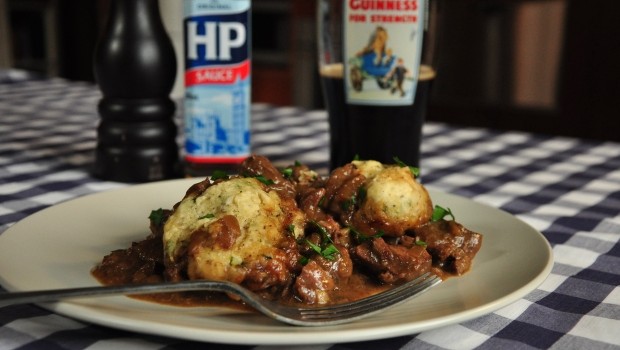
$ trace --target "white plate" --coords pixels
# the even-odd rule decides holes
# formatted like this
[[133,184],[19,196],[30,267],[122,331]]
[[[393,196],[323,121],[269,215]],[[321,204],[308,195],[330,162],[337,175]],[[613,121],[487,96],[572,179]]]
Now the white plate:
[[[326,327],[298,327],[281,324],[261,315],[218,308],[182,308],[141,301],[121,296],[93,298],[46,304],[53,311],[88,322],[138,332],[202,341],[238,344],[319,344],[371,340],[412,334],[482,316],[518,300],[537,287],[547,277],[553,264],[552,251],[547,241],[539,232],[510,214],[465,198],[430,190],[434,203],[451,208],[460,223],[484,235],[482,247],[475,260],[471,271],[463,277],[449,279],[427,293],[396,308],[390,309],[374,317],[343,325]],[[90,269],[112,250],[127,247],[131,242],[143,239],[148,233],[148,216],[151,209],[169,208],[180,199],[195,179],[183,179],[134,186],[78,198],[40,211],[17,223],[0,235],[0,282],[9,291],[19,291],[89,286],[99,284],[90,274]]]

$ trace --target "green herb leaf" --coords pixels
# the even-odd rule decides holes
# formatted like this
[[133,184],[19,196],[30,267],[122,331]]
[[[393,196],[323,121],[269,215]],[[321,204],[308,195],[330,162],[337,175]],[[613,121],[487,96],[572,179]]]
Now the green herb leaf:
[[211,180],[214,181],[221,179],[226,180],[229,178],[228,173],[222,170],[214,170],[212,174],[211,175]]
[[266,176],[260,175],[255,176],[255,178],[264,184],[268,186],[274,184],[274,181],[265,177]]
[[326,198],[327,197],[323,196],[319,199],[318,205],[319,207],[323,207],[324,201],[325,203]]
[[420,172],[419,168],[407,165],[407,164],[402,161],[397,157],[393,157],[393,159],[399,167],[408,167],[410,171],[414,176],[414,177],[418,178],[420,174]]
[[325,258],[329,260],[333,260],[335,259],[337,254],[339,254],[339,250],[332,244],[330,244],[324,248],[321,253],[321,255]]
[[318,222],[314,221],[310,221],[319,231],[322,237],[322,240],[330,243],[334,243],[333,242],[326,228],[319,224]]
[[297,160],[295,160],[294,165],[296,166],[300,166],[303,164]]
[[307,239],[306,238],[306,242],[317,254],[321,254],[322,250],[322,248],[320,246],[313,243]]
[[164,221],[164,209],[160,208],[156,210],[152,210],[149,216],[148,217],[152,224],[156,226],[160,226]]
[[415,244],[419,246],[423,246],[426,247],[427,245],[427,243],[421,240],[416,240]]
[[360,232],[356,229],[352,227],[348,226],[349,230],[353,233],[354,238],[359,242],[357,243],[362,243],[366,241],[370,240],[374,238],[378,238],[382,237],[385,233],[384,231],[380,231],[377,233],[373,235],[366,235]]
[[437,221],[442,220],[449,216],[450,218],[451,216],[451,220],[455,220],[455,218],[450,208],[444,208],[438,205],[435,205],[431,219],[431,221]]
[[323,248],[319,245],[315,244],[308,240],[306,240],[306,242],[312,249],[314,251],[326,259],[331,260],[335,259],[336,254],[339,254],[339,251],[332,242],[329,244]]
[[215,217],[215,215],[211,213],[210,213],[208,214],[207,214],[198,218],[199,220],[206,219],[210,219]]
[[293,174],[293,169],[291,168],[284,168],[286,169],[282,169],[281,172],[285,178],[291,178]]
[[331,238],[327,229],[315,221],[310,221],[319,231],[322,237],[321,241],[321,245],[315,244],[306,239],[306,243],[318,254],[329,260],[332,260],[336,257],[334,256],[340,252],[335,246],[333,241]]
[[347,211],[352,208],[357,204],[357,197],[358,196],[354,195],[352,197],[342,202],[341,203],[341,208],[343,211]]
[[306,256],[301,256],[299,260],[299,262],[300,264],[305,266],[309,261],[309,258],[305,257]]

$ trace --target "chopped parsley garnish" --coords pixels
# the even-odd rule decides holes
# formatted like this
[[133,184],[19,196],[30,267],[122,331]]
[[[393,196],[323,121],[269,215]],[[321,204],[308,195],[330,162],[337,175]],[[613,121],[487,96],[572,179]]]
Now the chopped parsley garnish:
[[333,245],[335,244],[329,244],[322,250],[321,255],[325,258],[329,260],[333,260],[335,259],[337,254],[339,254],[339,250]]
[[343,211],[347,211],[355,206],[357,202],[357,197],[358,196],[354,195],[352,197],[348,199],[341,202],[341,208]]
[[148,217],[151,222],[156,226],[160,226],[163,222],[165,218],[164,211],[162,208],[160,208],[156,210],[152,210],[149,216]]
[[214,181],[221,179],[226,180],[230,177],[228,175],[225,171],[221,170],[214,170],[212,174],[211,175],[211,180]]
[[293,169],[289,167],[289,168],[282,169],[281,172],[285,178],[291,178],[293,174]]
[[303,164],[297,160],[295,160],[294,165],[296,166],[300,166]]
[[365,187],[361,186],[362,187],[359,187],[357,194],[358,198],[357,198],[359,202],[363,202],[365,199],[367,195],[367,190]]
[[383,231],[379,231],[379,232],[373,235],[366,235],[360,232],[356,229],[352,227],[348,227],[350,231],[353,235],[356,240],[360,243],[370,240],[374,238],[378,238],[382,237],[385,233]]
[[210,219],[215,217],[215,215],[211,213],[204,215],[198,218],[199,220],[206,219]]
[[366,188],[362,186],[360,186],[355,194],[353,194],[350,198],[346,200],[341,203],[341,208],[343,211],[347,211],[362,202],[366,198],[367,192]]
[[317,222],[313,220],[309,222],[312,223],[319,231],[323,239],[324,240],[330,242],[328,243],[333,243],[332,239],[331,238],[327,229]]
[[421,240],[416,240],[415,243],[418,246],[422,246],[426,247],[427,245],[427,243]]
[[435,205],[431,219],[431,221],[437,221],[442,220],[449,216],[450,218],[451,216],[451,220],[455,220],[455,217],[452,212],[450,208],[444,208],[438,205]]
[[320,245],[315,244],[306,239],[305,242],[317,253],[323,257],[329,260],[335,259],[335,255],[339,254],[339,250],[335,246],[333,241],[329,235],[327,229],[315,221],[310,221],[319,231],[322,237]]
[[264,175],[258,175],[254,177],[264,184],[268,186],[274,184],[274,181],[265,177]]
[[408,167],[411,172],[414,176],[414,177],[418,178],[420,174],[420,172],[419,168],[407,165],[407,164],[402,161],[397,157],[393,157],[393,159],[399,167]]
[[301,265],[305,265],[309,262],[309,258],[305,257],[306,256],[301,256],[299,260],[299,262]]
[[273,180],[269,179],[263,175],[261,174],[259,174],[255,175],[249,172],[243,172],[241,175],[246,178],[252,178],[252,177],[256,179],[267,186],[272,185],[275,183]]
[[335,255],[339,253],[338,249],[331,243],[325,246],[324,248],[320,246],[315,244],[308,240],[306,240],[306,242],[316,253],[329,260],[333,260],[335,259]]
[[295,229],[295,225],[294,224],[290,224],[289,226],[288,224],[287,230],[292,233],[294,233]]

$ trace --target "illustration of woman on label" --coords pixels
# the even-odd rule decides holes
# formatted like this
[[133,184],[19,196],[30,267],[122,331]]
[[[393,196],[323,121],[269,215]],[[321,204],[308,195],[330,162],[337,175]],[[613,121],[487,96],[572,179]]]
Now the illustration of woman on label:
[[386,29],[379,25],[370,35],[367,46],[357,53],[357,56],[371,60],[374,66],[388,66],[393,59],[391,49],[387,47],[388,34]]
[[378,85],[381,89],[387,89],[392,85],[383,78],[388,74],[395,64],[396,58],[391,49],[387,46],[388,36],[388,32],[383,26],[377,26],[371,34],[367,45],[354,55],[356,56],[350,60],[351,64],[350,76],[352,87],[358,92],[362,90],[362,83],[365,78],[375,78]]

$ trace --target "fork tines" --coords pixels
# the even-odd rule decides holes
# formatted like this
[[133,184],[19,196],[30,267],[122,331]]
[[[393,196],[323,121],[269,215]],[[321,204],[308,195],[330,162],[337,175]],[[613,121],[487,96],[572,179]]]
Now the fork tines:
[[353,302],[346,303],[314,308],[299,308],[300,314],[303,320],[311,321],[345,319],[355,318],[357,316],[365,316],[375,312],[397,304],[413,296],[418,295],[442,281],[439,277],[429,272],[399,286]]

